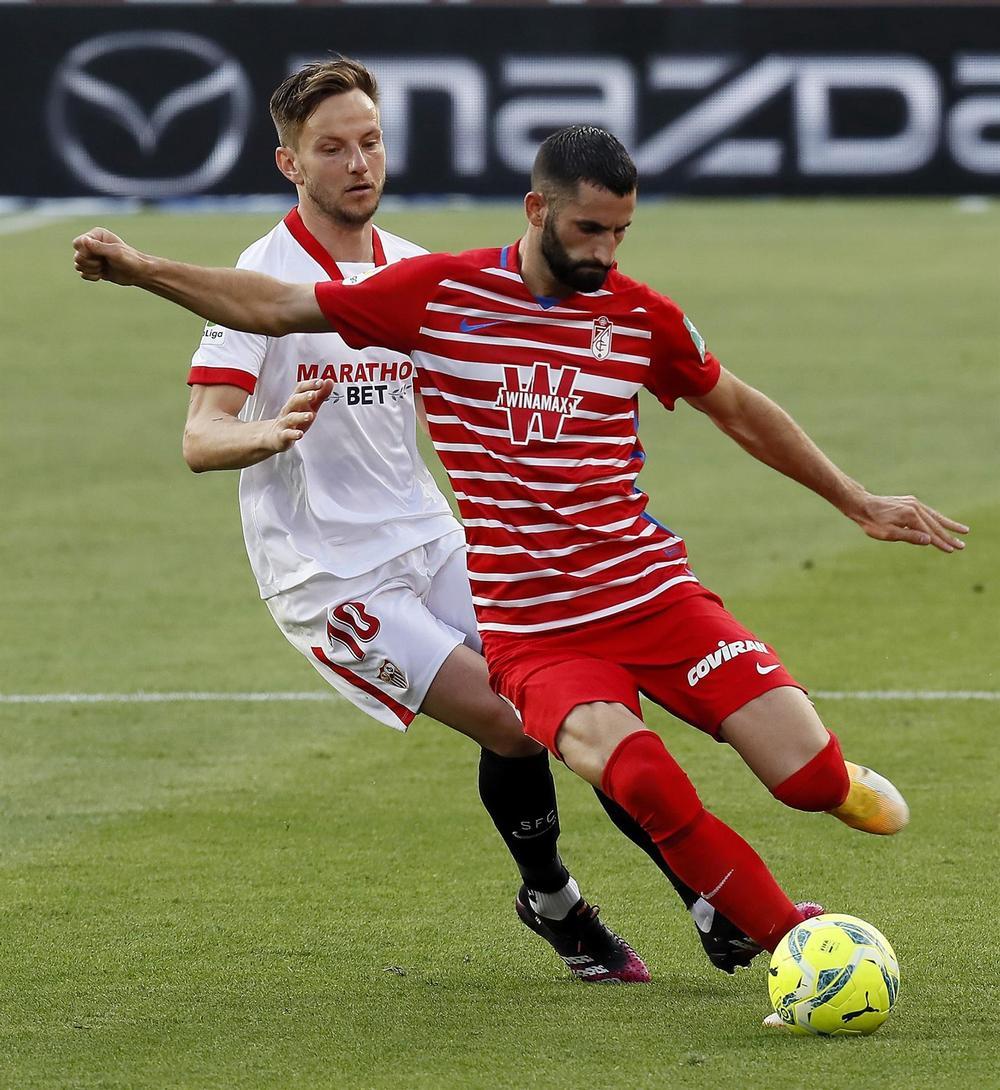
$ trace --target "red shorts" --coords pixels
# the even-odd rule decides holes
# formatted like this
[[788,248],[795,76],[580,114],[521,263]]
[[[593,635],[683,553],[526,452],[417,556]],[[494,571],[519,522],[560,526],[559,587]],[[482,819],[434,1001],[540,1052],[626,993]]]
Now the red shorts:
[[642,616],[624,614],[577,628],[529,637],[494,633],[484,634],[484,647],[493,688],[516,707],[527,734],[559,756],[554,740],[565,718],[575,706],[593,702],[623,703],[641,718],[640,693],[675,715],[715,737],[726,717],[766,691],[786,685],[804,689],[783,666],[772,648],[761,642],[733,618],[714,594],[700,587],[695,593]]

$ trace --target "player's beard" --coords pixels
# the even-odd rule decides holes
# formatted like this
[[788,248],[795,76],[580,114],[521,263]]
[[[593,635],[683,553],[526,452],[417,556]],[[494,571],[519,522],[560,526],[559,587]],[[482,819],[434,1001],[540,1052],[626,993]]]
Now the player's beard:
[[604,283],[610,268],[596,262],[574,261],[560,240],[555,225],[555,215],[548,215],[542,228],[541,245],[542,253],[547,262],[552,273],[559,282],[577,291],[590,292],[600,289]]
[[333,223],[339,226],[352,227],[362,226],[373,218],[378,208],[384,185],[384,177],[380,184],[375,184],[375,188],[371,191],[372,203],[363,207],[348,207],[331,197],[327,191],[306,179],[304,183],[304,190],[314,206]]

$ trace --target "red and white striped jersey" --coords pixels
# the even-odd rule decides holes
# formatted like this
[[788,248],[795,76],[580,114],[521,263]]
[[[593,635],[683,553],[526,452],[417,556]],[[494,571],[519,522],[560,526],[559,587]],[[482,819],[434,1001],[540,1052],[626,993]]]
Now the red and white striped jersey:
[[349,345],[378,343],[410,355],[416,366],[433,442],[449,475],[466,528],[470,579],[481,632],[534,633],[577,625],[698,589],[683,540],[646,513],[647,497],[635,484],[645,456],[637,434],[638,393],[645,386],[670,410],[678,397],[704,395],[716,384],[720,368],[694,327],[670,299],[612,269],[602,289],[556,301],[533,297],[520,278],[517,245],[505,248],[411,258],[380,270],[359,283],[320,283],[314,289],[323,312]]

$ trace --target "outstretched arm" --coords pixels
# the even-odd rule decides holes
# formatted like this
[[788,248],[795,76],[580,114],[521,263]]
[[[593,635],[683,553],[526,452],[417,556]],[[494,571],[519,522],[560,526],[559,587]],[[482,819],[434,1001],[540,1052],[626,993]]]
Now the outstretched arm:
[[104,228],[94,228],[74,240],[74,265],[83,279],[93,281],[105,280],[124,286],[136,286],[167,299],[209,320],[233,329],[276,336],[294,332],[322,332],[331,329],[315,299],[313,285],[287,283],[250,271],[188,265],[141,253]]
[[686,399],[754,457],[817,493],[854,521],[870,536],[879,540],[903,541],[918,545],[932,545],[947,553],[964,548],[964,542],[950,535],[968,533],[968,527],[939,513],[912,496],[877,496],[843,473],[816,445],[786,411],[763,394],[723,369],[718,383],[708,395]]

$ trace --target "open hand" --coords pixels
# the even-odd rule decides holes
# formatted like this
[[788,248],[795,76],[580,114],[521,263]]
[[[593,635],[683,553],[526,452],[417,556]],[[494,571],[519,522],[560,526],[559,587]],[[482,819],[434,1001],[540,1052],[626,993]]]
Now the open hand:
[[965,542],[950,535],[969,533],[969,527],[947,517],[912,496],[877,496],[867,493],[856,511],[846,512],[870,536],[878,540],[906,542],[921,546],[931,545],[944,552],[949,553],[965,548]]
[[287,450],[296,442],[302,438],[315,421],[318,410],[329,397],[333,390],[334,384],[332,380],[309,379],[299,382],[281,410],[279,416],[272,421],[274,449],[278,453]]
[[74,266],[82,278],[89,281],[105,280],[124,286],[134,285],[147,258],[108,229],[96,227],[74,239]]

